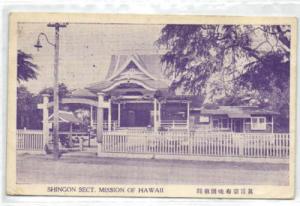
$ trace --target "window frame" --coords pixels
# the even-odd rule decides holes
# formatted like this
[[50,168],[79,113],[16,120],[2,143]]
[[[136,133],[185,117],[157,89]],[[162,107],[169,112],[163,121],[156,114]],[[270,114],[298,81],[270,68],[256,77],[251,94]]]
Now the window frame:
[[[228,118],[215,118],[217,119],[212,119],[212,125],[214,129],[222,130],[226,130],[230,129],[231,125],[230,123],[230,119]],[[224,120],[226,120],[227,124],[226,123],[227,127],[222,127],[224,126],[223,121]],[[214,122],[217,122],[217,127],[214,126]]]
[[[212,122],[212,127],[215,129],[220,129],[219,124],[219,119],[213,119]],[[217,121],[217,123],[215,128],[215,124]]]
[[[255,117],[251,117],[251,130],[258,130],[263,131],[267,129],[267,118],[264,116],[253,116]],[[264,120],[261,124],[260,120],[262,119]],[[255,118],[256,122],[255,124],[253,120],[254,120]]]
[[[227,130],[231,127],[229,127],[229,121],[230,123],[229,118],[222,118],[220,122],[221,122],[221,129],[223,130]],[[226,123],[227,127],[224,127],[224,123],[223,125],[224,122],[222,121],[226,120]]]
[[[210,119],[211,119],[209,115],[199,115],[198,120],[199,123],[202,124],[209,124],[210,123]],[[207,121],[203,121],[203,119],[202,120],[201,122],[201,118],[208,118],[207,119]]]

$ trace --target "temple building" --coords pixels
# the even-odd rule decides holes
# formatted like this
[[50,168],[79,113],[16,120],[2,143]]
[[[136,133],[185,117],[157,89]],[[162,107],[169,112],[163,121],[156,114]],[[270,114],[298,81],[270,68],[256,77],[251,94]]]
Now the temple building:
[[[161,63],[159,55],[147,55],[112,55],[110,65],[104,80],[87,86],[86,88],[74,90],[69,97],[61,99],[61,104],[80,104],[89,105],[91,117],[90,120],[90,126],[96,130],[98,142],[100,142],[103,135],[103,131],[130,130],[134,130],[167,131],[171,130],[202,131],[213,131],[246,133],[259,132],[267,132],[272,133],[274,130],[273,116],[279,113],[254,107],[232,106],[219,106],[215,108],[208,108],[202,107],[202,99],[197,96],[179,94],[169,89],[171,81],[164,75],[164,68]],[[44,121],[47,121],[48,113],[44,108]],[[45,97],[44,104],[50,107],[52,103],[48,103],[47,97]],[[48,130],[47,125],[44,125],[44,131]]]
[[[170,81],[165,78],[160,61],[160,55],[112,55],[111,62],[105,80],[88,86],[88,87],[74,91],[71,96],[73,98],[87,98],[96,101],[99,99],[100,105],[103,109],[103,115],[104,129],[109,131],[117,129],[140,128],[147,128],[155,130],[166,128],[189,128],[190,111],[192,97],[185,95],[176,95],[175,92],[169,90]],[[91,105],[92,121],[92,125],[97,125],[97,110]]]

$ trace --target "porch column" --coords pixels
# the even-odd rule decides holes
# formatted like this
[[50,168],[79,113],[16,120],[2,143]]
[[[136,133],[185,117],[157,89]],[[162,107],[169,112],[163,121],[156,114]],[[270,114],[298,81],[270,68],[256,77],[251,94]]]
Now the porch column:
[[154,123],[153,121],[154,127],[154,131],[157,131],[158,127],[157,129],[157,100],[158,99],[154,98],[154,103],[153,101],[154,105],[154,110],[153,108],[154,114],[153,113],[154,119]]
[[118,103],[118,127],[120,127],[121,117],[121,105],[122,104]]
[[162,103],[158,102],[158,128],[162,127],[161,126],[161,104]]
[[274,133],[274,125],[273,114],[271,117],[271,132]]
[[98,155],[100,154],[102,150],[103,132],[103,117],[104,99],[104,93],[98,93],[98,97],[97,114],[97,133],[98,151]]
[[190,102],[187,102],[187,129],[189,132],[190,126]]
[[93,107],[91,104],[90,109],[90,125],[92,129],[93,126]]
[[48,144],[49,140],[49,124],[48,120],[49,116],[48,106],[49,100],[49,96],[50,95],[46,94],[41,95],[43,96],[43,102],[42,106],[43,112],[43,145],[46,146],[44,145]]
[[111,117],[112,113],[111,115],[112,111],[111,100],[110,98],[108,101],[108,131],[111,131],[112,126]]

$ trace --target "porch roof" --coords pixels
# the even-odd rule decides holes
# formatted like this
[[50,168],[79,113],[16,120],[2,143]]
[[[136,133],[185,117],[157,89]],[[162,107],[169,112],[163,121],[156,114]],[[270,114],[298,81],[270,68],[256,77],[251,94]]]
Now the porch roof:
[[[143,80],[137,79],[130,79],[126,80],[128,83],[133,82],[140,82],[146,86],[147,87],[149,87],[155,90],[164,89],[168,88],[169,86],[165,81],[161,80],[155,80],[147,79]],[[104,90],[114,86],[115,83],[116,85],[116,81],[109,81],[105,80],[100,82],[89,85],[91,86],[86,87],[87,90],[95,92],[100,92]]]
[[173,95],[168,96],[164,96],[163,99],[169,101],[185,101],[192,102],[192,97],[187,95]]
[[73,90],[71,93],[70,97],[97,97],[97,95],[89,90],[87,89],[75,89],[77,90]]
[[[142,96],[120,96],[112,97],[113,101],[125,101],[136,100],[137,102],[140,101],[149,100],[153,100],[155,95],[144,95]],[[169,102],[192,102],[191,97],[182,95],[179,95],[175,96],[164,96],[160,98],[158,98],[160,102],[164,103]]]
[[230,118],[250,118],[252,114],[253,115],[276,115],[280,113],[269,110],[263,109],[257,107],[247,106],[219,106],[216,108],[209,109],[205,108],[201,108],[200,112],[202,113],[200,114],[213,115],[226,115]]
[[[78,124],[82,122],[71,112],[65,111],[59,111],[59,122],[73,123]],[[49,116],[48,120],[49,122],[53,122],[53,114]]]
[[229,113],[227,114],[229,118],[251,118],[251,115],[250,114],[242,113]]

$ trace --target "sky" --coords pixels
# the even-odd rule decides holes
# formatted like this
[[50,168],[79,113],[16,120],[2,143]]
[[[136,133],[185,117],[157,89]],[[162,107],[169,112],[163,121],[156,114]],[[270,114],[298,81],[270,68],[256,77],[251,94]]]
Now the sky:
[[[134,53],[145,54],[150,54],[157,53],[158,49],[154,46],[154,42],[159,38],[163,25],[141,25],[119,24],[77,24],[69,24],[67,27],[60,30],[60,44],[59,67],[59,82],[65,83],[69,89],[83,88],[92,83],[98,82],[104,79],[110,62],[111,55],[116,54],[130,54]],[[33,64],[37,64],[39,68],[37,80],[31,80],[22,83],[30,92],[37,93],[47,87],[52,86],[54,81],[53,74],[54,52],[54,47],[48,44],[43,35],[40,40],[43,47],[38,51],[34,46],[36,43],[39,33],[42,32],[46,34],[50,42],[54,44],[54,29],[47,27],[47,22],[43,23],[18,23],[18,42],[17,48],[33,56]]]

